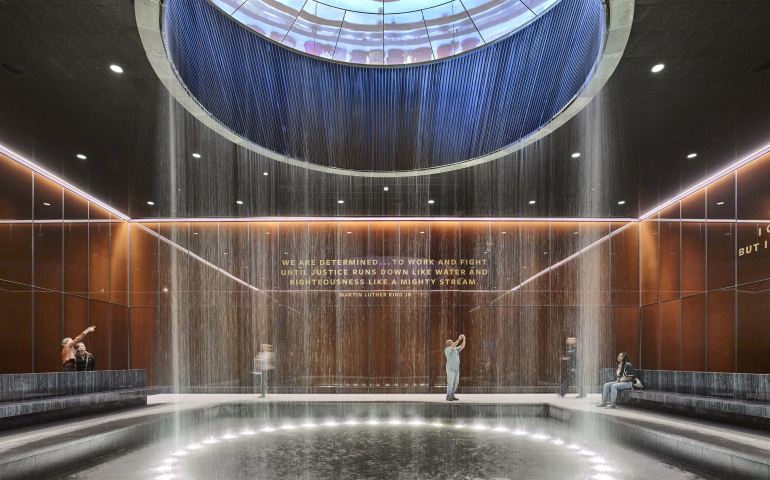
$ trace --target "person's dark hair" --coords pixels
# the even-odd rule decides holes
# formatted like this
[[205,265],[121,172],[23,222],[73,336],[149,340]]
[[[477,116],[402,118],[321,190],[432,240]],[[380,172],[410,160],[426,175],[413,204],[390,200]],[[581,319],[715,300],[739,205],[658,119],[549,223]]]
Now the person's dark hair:
[[629,360],[629,355],[625,352],[621,352],[622,359],[621,366],[621,372],[625,366],[626,362],[627,364]]

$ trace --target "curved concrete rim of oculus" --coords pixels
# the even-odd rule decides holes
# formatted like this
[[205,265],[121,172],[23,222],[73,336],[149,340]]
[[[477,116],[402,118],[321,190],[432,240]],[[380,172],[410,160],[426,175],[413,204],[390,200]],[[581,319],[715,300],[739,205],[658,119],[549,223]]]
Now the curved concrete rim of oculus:
[[135,14],[139,33],[149,61],[160,80],[178,102],[191,114],[209,128],[237,145],[270,159],[292,166],[337,175],[379,178],[412,177],[438,174],[480,165],[509,155],[547,136],[575,116],[598,94],[614,72],[624,53],[631,31],[634,14],[634,0],[602,0],[605,9],[606,23],[604,43],[591,73],[580,92],[548,122],[536,131],[504,148],[475,158],[437,167],[412,170],[382,171],[355,170],[331,167],[295,159],[278,153],[241,137],[212,116],[189,92],[179,78],[175,68],[169,58],[163,35],[163,0],[135,0]]

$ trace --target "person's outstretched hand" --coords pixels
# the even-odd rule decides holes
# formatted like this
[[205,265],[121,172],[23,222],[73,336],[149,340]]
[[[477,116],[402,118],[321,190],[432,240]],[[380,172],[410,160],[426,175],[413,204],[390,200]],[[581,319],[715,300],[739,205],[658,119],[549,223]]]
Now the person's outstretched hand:
[[88,333],[89,332],[91,332],[95,331],[96,327],[97,326],[91,326],[87,328]]

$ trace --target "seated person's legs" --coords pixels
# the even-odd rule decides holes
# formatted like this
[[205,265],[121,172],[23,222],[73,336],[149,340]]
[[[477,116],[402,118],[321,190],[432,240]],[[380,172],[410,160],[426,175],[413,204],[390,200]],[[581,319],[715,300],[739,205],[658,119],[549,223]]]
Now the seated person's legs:
[[610,390],[613,386],[616,383],[612,382],[608,382],[603,385],[602,401],[602,405],[606,404],[608,400],[610,392]]
[[617,383],[612,385],[611,399],[610,403],[614,405],[616,401],[619,390],[631,389],[632,387],[631,382],[623,382]]

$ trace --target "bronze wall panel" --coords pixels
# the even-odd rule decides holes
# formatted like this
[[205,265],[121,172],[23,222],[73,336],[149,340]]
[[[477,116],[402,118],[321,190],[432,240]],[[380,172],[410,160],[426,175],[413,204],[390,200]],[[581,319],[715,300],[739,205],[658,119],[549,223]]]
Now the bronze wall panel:
[[[445,342],[450,339],[454,341],[457,340],[461,332],[461,328],[459,324],[459,316],[460,310],[459,306],[444,306],[431,304],[430,309],[429,343],[430,357],[430,386],[434,387],[438,386],[441,387],[446,386],[446,358],[444,349],[446,348]],[[463,370],[462,366],[464,357],[461,353],[461,378],[463,374]]]
[[648,220],[641,222],[641,304],[646,305],[658,302],[660,297],[659,293],[660,289],[660,265],[659,254],[660,250],[659,239],[659,222],[656,214]]
[[[130,225],[130,306],[158,306],[158,254],[159,242],[158,238],[138,225]],[[145,224],[144,227],[157,231],[158,224]]]
[[89,232],[89,223],[82,223],[66,222],[63,226],[63,292],[84,297],[88,297],[89,267],[89,244],[88,240]]
[[706,295],[697,295],[688,297],[682,299],[681,304],[681,335],[684,340],[682,344],[682,371],[706,371]]
[[[109,214],[107,214],[107,219],[101,219],[101,215],[98,216],[99,220],[89,220],[89,298],[100,301],[109,302],[110,296],[110,227]],[[95,209],[102,210],[90,204],[90,213],[93,218]]]
[[707,186],[706,199],[706,206],[707,218],[711,220],[736,220],[735,187],[735,173],[731,173]]
[[[547,355],[545,351],[548,345],[547,338],[542,338],[543,330],[543,325],[548,325],[550,312],[547,306],[536,307],[522,306],[520,310],[520,355],[521,383],[525,386],[532,386],[539,385],[541,380],[547,378]],[[545,363],[545,372],[543,369]]]
[[521,261],[522,267],[521,276],[522,280],[521,295],[522,305],[534,306],[550,304],[550,275],[547,270],[550,266],[550,222],[521,222]]
[[64,188],[63,193],[63,220],[88,220],[89,210],[89,202],[82,197]]
[[174,242],[178,247],[164,241],[158,242],[158,299],[161,306],[186,306],[190,304],[189,294],[190,284],[189,266],[191,262],[200,263],[196,260],[191,260],[191,256],[181,249],[187,245],[188,227],[187,223],[161,223],[160,228],[160,234]]
[[[436,282],[431,284],[431,305],[447,306],[460,304],[460,286],[455,284],[461,278],[457,271],[459,267],[460,247],[460,237],[459,222],[431,221],[430,226],[430,259],[436,261],[430,278]],[[439,265],[440,262],[450,262],[450,265]],[[441,292],[440,296],[432,294],[436,292]],[[456,264],[451,264],[453,260]]]
[[[219,222],[218,265],[224,271],[243,281],[247,281],[249,277],[249,231],[247,222]],[[224,289],[222,301],[224,305],[248,305],[249,288],[241,283],[225,277],[223,284],[226,288]]]
[[89,310],[88,305],[88,299],[86,298],[75,296],[65,294],[63,298],[63,336],[74,337],[83,331],[89,326],[88,321]]
[[611,240],[611,305],[616,306],[638,306],[640,301],[639,252],[639,223],[633,223],[625,228],[626,224],[612,223],[611,226],[613,233]]
[[749,373],[770,374],[770,330],[767,325],[768,309],[770,302],[770,281],[763,281],[737,288],[737,373]]
[[209,264],[193,260],[189,261],[189,298],[191,306],[206,307],[211,307],[225,304],[222,292],[223,288],[221,276],[218,271],[219,249],[219,227],[217,222],[198,222],[189,224],[188,249]]
[[707,323],[706,327],[707,337],[707,368],[709,372],[735,372],[735,333],[736,329],[735,290],[734,288],[707,293]]
[[[249,226],[249,283],[264,292],[277,292],[279,279],[279,262],[283,256],[283,252],[279,252],[279,226],[278,222],[252,222]],[[255,305],[266,305],[271,303],[270,295],[275,293],[264,293],[256,295],[252,294]]]
[[604,229],[602,239],[596,243],[590,248],[584,251],[577,259],[579,266],[580,304],[584,306],[605,306],[609,305],[610,299],[610,272],[611,268],[610,259],[610,240],[606,237],[607,233]]
[[706,220],[706,189],[704,188],[682,199],[680,203],[681,213],[681,220]]
[[189,319],[189,341],[191,358],[197,365],[191,368],[190,375],[190,384],[197,386],[211,386],[220,384],[220,372],[225,369],[219,365],[219,348],[225,343],[219,343],[223,332],[220,331],[220,307],[190,307],[188,311]]
[[[335,378],[335,383],[344,388],[358,388],[368,386],[370,375],[369,361],[370,357],[369,307],[358,305],[340,305],[337,311],[339,322],[339,339],[336,343],[339,375],[339,379]],[[397,362],[397,330],[393,329],[389,332],[381,332],[386,335],[382,337],[372,337],[372,344],[381,343],[390,346],[389,350],[380,349],[379,353],[387,357],[383,359],[373,359],[381,362],[395,359]],[[391,322],[392,328],[396,326],[398,322]],[[380,372],[385,369],[379,367]]]
[[99,301],[91,299],[89,302],[89,324],[96,327],[96,331],[90,333],[84,342],[87,346],[87,350],[94,356],[96,370],[108,370],[112,369],[110,362],[111,343],[110,318],[110,303]]
[[706,270],[707,290],[711,291],[733,286],[735,285],[736,263],[735,259],[736,223],[720,223],[707,223],[707,251]]
[[303,305],[289,306],[279,309],[278,334],[278,339],[276,351],[276,357],[278,366],[276,372],[277,380],[282,385],[293,387],[303,387],[302,392],[309,383],[308,375],[309,359],[309,331],[307,319],[307,306]]
[[633,365],[639,365],[640,353],[640,309],[635,307],[613,307],[611,310],[611,336],[610,359],[614,355],[615,359],[619,353],[624,351],[629,354],[630,360]]
[[252,378],[250,372],[253,364],[252,360],[258,351],[258,345],[255,349],[249,326],[249,316],[248,307],[240,306],[222,306],[208,310],[216,317],[211,319],[212,323],[211,327],[215,332],[210,338],[206,338],[205,342],[214,353],[215,357],[210,365],[211,376],[208,385],[250,385]]
[[770,192],[767,187],[770,183],[770,153],[742,167],[736,172],[737,178],[737,219],[742,220],[770,220]]
[[683,222],[681,226],[681,236],[682,250],[681,254],[682,276],[682,296],[685,297],[706,292],[706,232],[707,228],[705,222]]
[[31,287],[0,281],[0,303],[3,313],[3,319],[0,323],[0,338],[12,339],[13,347],[0,349],[0,363],[3,367],[2,373],[6,374],[23,373],[31,373],[33,369],[33,324],[32,320],[33,310],[33,296]]
[[[372,387],[376,387],[378,392],[386,387],[400,386],[405,387],[414,386],[414,364],[420,349],[424,350],[424,345],[415,345],[418,340],[401,335],[400,317],[402,312],[397,299],[391,299],[391,306],[377,305],[362,308],[369,308],[369,312],[359,312],[366,317],[348,327],[354,334],[363,329],[365,318],[369,334],[367,340],[368,361],[369,373],[368,383]],[[345,357],[358,355],[343,343],[341,356],[344,364],[350,364],[358,366],[358,372],[363,371],[363,366],[360,362],[365,358],[362,354],[358,361],[345,361]],[[405,319],[407,330],[425,327],[424,318],[410,318]],[[404,375],[409,378],[402,383],[399,379],[399,367],[401,362],[406,362]],[[353,335],[353,339],[360,342],[359,336]],[[409,351],[409,348],[417,348],[418,352]],[[423,386],[427,382],[422,378]],[[406,309],[411,307],[402,307]]]
[[0,225],[0,279],[6,280],[27,285],[32,285],[32,262],[33,228],[32,224],[28,223],[6,223]]
[[491,239],[492,243],[491,258],[491,283],[494,289],[492,297],[492,304],[497,306],[514,305],[520,305],[520,288],[510,291],[520,285],[522,278],[521,274],[522,270],[520,255],[520,222],[491,222]]
[[20,164],[0,154],[0,190],[3,194],[0,198],[0,220],[32,220],[32,206],[33,172]]
[[[430,328],[430,312],[427,300],[423,300],[424,304],[414,304],[402,305],[399,310],[400,319],[399,326],[400,343],[399,360],[399,384],[403,386],[408,385],[430,386],[430,354],[434,347],[429,336]],[[442,345],[446,338],[441,340]]]
[[491,332],[489,347],[491,365],[490,378],[490,384],[499,387],[508,387],[521,385],[520,353],[521,355],[519,315],[519,307],[492,307],[491,312]]
[[477,306],[462,306],[460,311],[462,327],[462,333],[467,336],[465,349],[461,352],[461,374],[463,378],[462,384],[467,387],[485,387],[489,385],[491,372],[491,330],[490,307],[485,305]]
[[681,300],[673,300],[666,302],[661,302],[660,307],[660,370],[681,370],[681,348],[682,344],[681,327]]
[[[414,261],[430,259],[431,253],[430,230],[431,226],[429,222],[409,222],[399,222],[398,245],[392,245],[388,248],[382,243],[387,239],[393,238],[391,233],[381,233],[373,238],[373,245],[382,245],[373,248],[373,252],[380,248],[384,256],[398,256],[407,263],[411,260]],[[411,268],[410,275],[405,279],[409,282],[408,289],[402,287],[401,291],[410,291],[413,296],[401,298],[401,305],[420,305],[427,304],[428,297],[431,287],[429,283],[420,282],[428,277],[411,275]],[[427,383],[427,371],[419,374],[426,377],[425,383]]]
[[681,297],[681,288],[680,283],[681,276],[680,267],[681,247],[680,242],[681,238],[681,223],[678,221],[661,221],[659,234],[660,236],[660,301],[662,302]]
[[658,370],[660,366],[660,331],[659,304],[645,305],[641,309],[641,325],[640,368],[651,370]]
[[129,361],[129,328],[128,307],[122,305],[110,304],[110,355],[109,360],[111,370],[121,370],[128,369]]
[[110,234],[111,241],[110,250],[110,295],[109,299],[111,303],[128,306],[128,272],[129,228],[128,223],[112,216],[112,220]]
[[[338,366],[337,362],[339,347],[338,343],[337,314],[337,307],[333,305],[322,306],[313,305],[309,306],[308,328],[308,343],[306,347],[309,365],[309,381],[308,385],[325,389],[336,388],[338,376]],[[332,389],[327,391],[333,394],[336,390]]]
[[[575,306],[566,307],[560,306],[551,307],[551,318],[548,348],[549,368],[550,372],[549,383],[556,384],[563,382],[567,373],[566,366],[566,362],[561,359],[566,352],[566,339],[570,337],[577,337],[578,324],[579,320],[579,308]],[[585,344],[587,339],[578,339]],[[584,349],[579,347],[582,354]]]
[[[460,248],[458,264],[457,268],[461,269],[460,278],[467,280],[469,284],[460,286],[461,294],[461,304],[470,306],[489,305],[492,288],[490,272],[491,266],[491,239],[490,222],[467,222],[460,223]],[[471,281],[476,283],[471,285]]]
[[[551,270],[551,305],[577,305],[579,301],[579,262],[577,258],[573,259]],[[577,253],[580,248],[580,224],[576,222],[551,222],[551,231],[552,262],[554,265]]]
[[52,292],[40,290],[35,290],[34,295],[34,372],[54,372],[61,371],[62,367],[61,357],[62,345],[62,294],[57,292]]
[[770,278],[770,223],[738,223],[737,228],[737,247],[738,251],[737,262],[737,285],[764,280]]
[[[147,369],[148,385],[151,386],[158,385],[156,374],[159,356],[157,347],[158,335],[158,308],[150,307],[132,307],[130,310],[130,369]],[[198,357],[195,362],[202,363],[202,358]]]
[[36,223],[34,226],[34,278],[35,286],[46,289],[58,291],[62,291],[62,281],[63,273],[62,264],[63,248],[62,241],[63,239],[61,223]]
[[54,182],[36,173],[34,175],[34,210],[33,214],[35,220],[61,220],[63,213],[63,188]]

